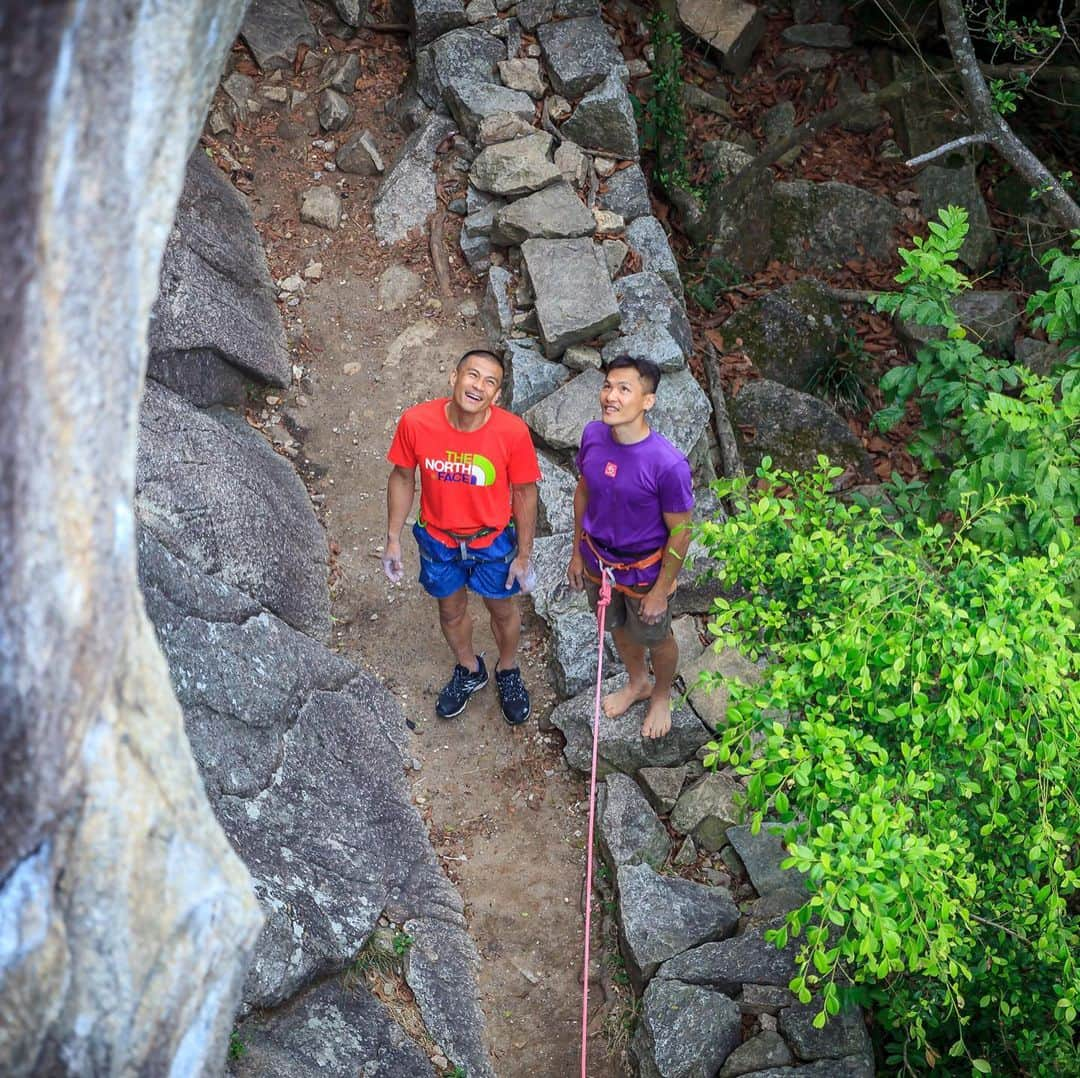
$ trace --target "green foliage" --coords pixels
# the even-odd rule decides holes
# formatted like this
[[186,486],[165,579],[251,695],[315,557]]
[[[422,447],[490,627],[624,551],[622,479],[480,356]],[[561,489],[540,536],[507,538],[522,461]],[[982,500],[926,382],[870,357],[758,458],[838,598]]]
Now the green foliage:
[[696,194],[701,194],[691,184],[687,168],[688,154],[688,136],[684,109],[682,69],[682,43],[679,29],[665,10],[658,9],[649,17],[650,35],[656,59],[653,71],[654,94],[643,106],[637,107],[637,99],[633,98],[641,128],[643,145],[657,154],[655,177],[663,188],[681,187]]
[[845,330],[836,353],[814,371],[807,383],[806,391],[822,398],[840,410],[848,413],[858,411],[867,407],[868,403],[862,381],[863,372],[866,366],[866,352],[861,340],[851,328]]
[[712,256],[704,260],[703,266],[700,262],[683,267],[687,294],[700,306],[707,311],[712,312],[716,309],[717,301],[726,292],[740,283],[744,277],[725,257]]
[[1018,90],[1012,87],[1018,84],[1001,79],[991,79],[988,83],[993,105],[996,111],[1003,116],[1016,112],[1020,96]]
[[234,1029],[230,1035],[228,1050],[228,1059],[233,1062],[241,1060],[247,1052],[247,1046],[238,1031]]
[[1080,804],[1080,655],[1075,647],[1075,611],[1066,594],[1078,563],[1068,532],[1038,555],[1014,556],[973,541],[980,516],[1001,510],[999,498],[958,516],[954,527],[885,518],[879,509],[840,503],[829,491],[840,470],[819,457],[819,471],[809,476],[774,472],[765,459],[752,490],[747,480],[717,482],[716,493],[740,502],[741,514],[697,529],[722,585],[737,586],[737,597],[717,600],[711,631],[751,655],[766,654],[772,662],[759,687],[732,686],[726,726],[709,748],[708,766],[731,764],[747,777],[747,802],[756,828],[767,814],[785,824],[791,864],[808,874],[813,896],[771,936],[779,947],[795,936],[801,940],[798,974],[789,986],[803,1001],[818,998],[821,1024],[850,996],[875,1005],[877,1017],[893,1035],[889,1065],[910,1072],[1080,1074],[1076,1017],[1080,1001]]
[[446,1071],[444,1078],[468,1078],[468,1072],[462,1065],[456,1065]]
[[392,945],[395,955],[399,958],[403,958],[408,952],[413,942],[413,938],[404,932],[399,931],[394,934]]
[[[893,368],[880,381],[888,405],[873,418],[879,429],[889,429],[903,418],[911,402],[918,407],[921,424],[910,448],[928,474],[926,484],[898,481],[890,492],[901,509],[934,520],[945,514],[972,516],[972,537],[984,544],[1015,552],[1045,552],[1049,544],[1071,531],[1080,508],[1080,380],[1075,362],[1065,364],[1047,379],[1023,367],[986,354],[979,344],[968,340],[951,303],[970,283],[953,265],[967,232],[967,211],[952,206],[940,212],[940,222],[930,222],[928,239],[915,237],[913,249],[899,251],[904,267],[896,279],[903,291],[877,296],[878,309],[944,333],[943,339],[931,339],[917,352],[914,363]],[[1033,296],[1028,310],[1062,341],[1080,342],[1080,256],[1051,252],[1051,287]]]
[[1080,367],[1080,232],[1073,232],[1072,255],[1055,248],[1045,253],[1040,262],[1046,268],[1050,283],[1048,288],[1034,293],[1028,301],[1027,312],[1032,318],[1033,325],[1046,331],[1049,340],[1060,345],[1065,353],[1064,362],[1072,368]]

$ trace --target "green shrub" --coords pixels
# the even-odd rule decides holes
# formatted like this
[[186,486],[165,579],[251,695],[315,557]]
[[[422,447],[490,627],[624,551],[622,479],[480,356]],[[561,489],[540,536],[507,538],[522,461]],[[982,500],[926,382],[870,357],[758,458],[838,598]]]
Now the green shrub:
[[821,470],[810,476],[774,473],[766,459],[752,488],[746,480],[719,482],[716,493],[739,500],[744,510],[728,521],[703,523],[697,531],[720,583],[737,588],[736,597],[717,600],[712,631],[746,653],[767,655],[771,666],[758,688],[732,686],[727,723],[710,747],[709,766],[731,763],[748,778],[747,802],[756,827],[766,815],[785,823],[792,864],[809,873],[813,894],[772,938],[782,946],[791,934],[802,939],[800,970],[790,987],[805,1001],[819,993],[822,1024],[846,993],[871,1004],[892,1038],[887,1057],[892,1071],[952,1073],[1079,1074],[1076,1013],[1080,1005],[1080,873],[1080,685],[1074,609],[1067,595],[1078,561],[1067,530],[1038,555],[1011,555],[973,540],[981,517],[1010,510],[1009,499],[986,497],[976,512],[960,508],[953,526],[887,519],[878,509],[840,503],[829,492],[839,472],[820,457]]
[[953,265],[967,233],[967,211],[949,206],[929,225],[930,235],[899,251],[904,267],[896,279],[904,289],[876,297],[878,309],[944,332],[944,339],[928,341],[917,353],[914,363],[890,369],[880,383],[889,404],[874,419],[880,429],[890,429],[903,418],[910,401],[917,405],[922,425],[910,446],[927,474],[926,481],[895,481],[890,492],[899,508],[929,520],[962,513],[974,518],[973,536],[982,544],[1017,553],[1044,552],[1065,533],[1074,533],[1080,501],[1080,240],[1071,256],[1055,250],[1046,255],[1052,286],[1030,298],[1029,312],[1064,349],[1065,357],[1049,378],[988,354],[967,338],[951,303],[970,283]]

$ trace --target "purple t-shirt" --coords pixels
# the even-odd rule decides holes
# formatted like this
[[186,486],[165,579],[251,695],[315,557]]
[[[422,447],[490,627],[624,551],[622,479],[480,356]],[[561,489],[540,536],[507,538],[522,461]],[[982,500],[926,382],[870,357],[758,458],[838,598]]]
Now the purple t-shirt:
[[[618,443],[605,423],[596,420],[585,427],[576,461],[589,495],[582,527],[602,554],[618,562],[632,562],[655,551],[667,543],[668,529],[662,514],[689,512],[694,504],[690,466],[685,456],[664,437],[653,431],[642,441],[628,445]],[[660,561],[648,567],[616,573],[617,583],[632,587],[646,587],[655,582],[660,570]],[[599,571],[597,560],[585,542],[581,550],[587,568],[596,575]]]

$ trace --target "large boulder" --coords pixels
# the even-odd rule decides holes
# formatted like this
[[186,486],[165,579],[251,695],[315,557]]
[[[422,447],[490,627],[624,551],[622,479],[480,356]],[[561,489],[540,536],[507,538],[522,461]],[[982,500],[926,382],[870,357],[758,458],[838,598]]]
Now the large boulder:
[[816,183],[804,180],[775,183],[773,190],[772,232],[773,256],[803,269],[833,269],[854,258],[868,257],[887,260],[894,256],[896,247],[894,231],[901,221],[901,214],[890,201],[872,192],[840,182]]
[[751,469],[756,468],[764,456],[771,457],[774,467],[789,470],[810,471],[817,467],[817,456],[824,453],[835,464],[851,471],[866,481],[872,481],[873,472],[868,454],[846,423],[827,405],[817,398],[768,380],[746,383],[727,403],[743,461]]
[[726,349],[744,351],[762,376],[797,390],[806,390],[814,374],[836,355],[844,326],[843,313],[838,302],[813,278],[804,278],[767,294],[742,307],[725,322],[722,329]]
[[642,1016],[629,1048],[641,1078],[712,1078],[739,1043],[741,1028],[741,1016],[737,1005],[721,993],[704,988],[667,981],[653,981],[644,992]]
[[529,239],[522,244],[522,253],[534,294],[541,338],[546,355],[555,359],[569,346],[592,338],[619,325],[619,309],[601,251],[587,238],[571,239]]
[[433,114],[405,140],[393,165],[384,177],[376,196],[373,209],[375,233],[380,244],[394,244],[406,238],[410,229],[424,226],[436,207],[436,183],[433,169],[438,145],[456,128],[448,118]]
[[8,164],[0,172],[0,198],[9,250],[0,307],[6,361],[0,364],[1,467],[5,509],[0,515],[0,927],[0,1072],[12,1078],[72,1074],[213,1074],[221,1068],[243,976],[261,921],[247,875],[212,816],[193,763],[166,668],[136,591],[132,475],[149,312],[157,291],[159,266],[188,158],[243,12],[238,0],[201,0],[165,5],[137,1],[120,8],[106,4],[6,7],[0,42],[0,126]]
[[537,33],[551,83],[556,92],[570,99],[577,99],[602,82],[614,71],[625,71],[623,58],[599,14],[547,23],[539,27]]
[[613,68],[605,79],[583,97],[570,119],[563,124],[562,134],[584,148],[607,153],[619,158],[636,158],[638,154],[637,126],[629,94],[619,72]]
[[678,877],[660,875],[646,863],[620,866],[617,873],[619,897],[620,946],[634,989],[640,993],[662,962],[704,943],[725,939],[734,933],[739,921],[739,910],[727,889],[708,886]]
[[200,571],[235,586],[300,630],[321,638],[329,633],[328,550],[325,535],[314,514],[307,491],[287,459],[275,453],[267,440],[229,412],[216,417],[199,411],[174,393],[150,383],[147,387],[140,419],[140,434],[136,476],[136,511],[141,524],[175,555]]
[[[647,709],[647,702],[639,702],[618,718],[601,717],[598,751],[598,775],[602,777],[614,770],[633,775],[643,767],[663,767],[684,763],[711,737],[693,713],[675,700],[672,705],[672,730],[662,738],[643,738],[640,731]],[[584,691],[554,708],[550,719],[566,738],[564,756],[569,766],[587,773],[591,766],[594,695],[593,691]],[[605,680],[602,691],[607,694],[622,687],[626,681],[625,675]],[[595,648],[595,622],[592,641]]]
[[[280,387],[290,384],[291,365],[262,242],[255,229],[247,202],[199,147],[189,159],[175,219],[162,260],[159,291],[151,315],[148,337],[149,375],[182,393],[189,389],[199,405],[217,403],[216,395],[232,402],[237,375],[230,376],[226,364],[252,378]],[[188,358],[192,371],[184,370]]]
[[[313,983],[348,967],[365,944],[385,912],[415,938],[441,937],[442,969],[433,972],[422,959],[409,975],[433,1037],[474,1046],[459,1057],[471,1073],[490,1074],[480,1043],[482,1023],[475,1002],[475,950],[465,931],[461,899],[440,870],[403,776],[407,733],[401,709],[391,694],[370,676],[252,602],[247,595],[184,564],[146,532],[140,538],[139,569],[146,606],[167,659],[208,796],[232,844],[255,877],[255,891],[268,916],[244,988],[245,1008],[275,1008]],[[445,977],[457,985],[452,1000],[439,987]]]

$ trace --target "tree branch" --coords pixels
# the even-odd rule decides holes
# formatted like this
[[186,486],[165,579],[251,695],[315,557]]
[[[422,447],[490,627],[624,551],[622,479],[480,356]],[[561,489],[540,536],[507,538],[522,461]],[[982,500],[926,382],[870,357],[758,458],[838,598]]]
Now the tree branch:
[[965,98],[974,126],[987,133],[989,142],[1040,195],[1055,218],[1068,229],[1080,229],[1080,206],[1071,198],[1045,166],[1019,139],[994,108],[989,89],[979,66],[968,28],[962,0],[938,0],[946,36],[958,73]]
[[951,152],[969,145],[986,143],[991,141],[989,133],[979,132],[960,137],[925,153],[912,158],[904,163],[909,167],[914,168]]

